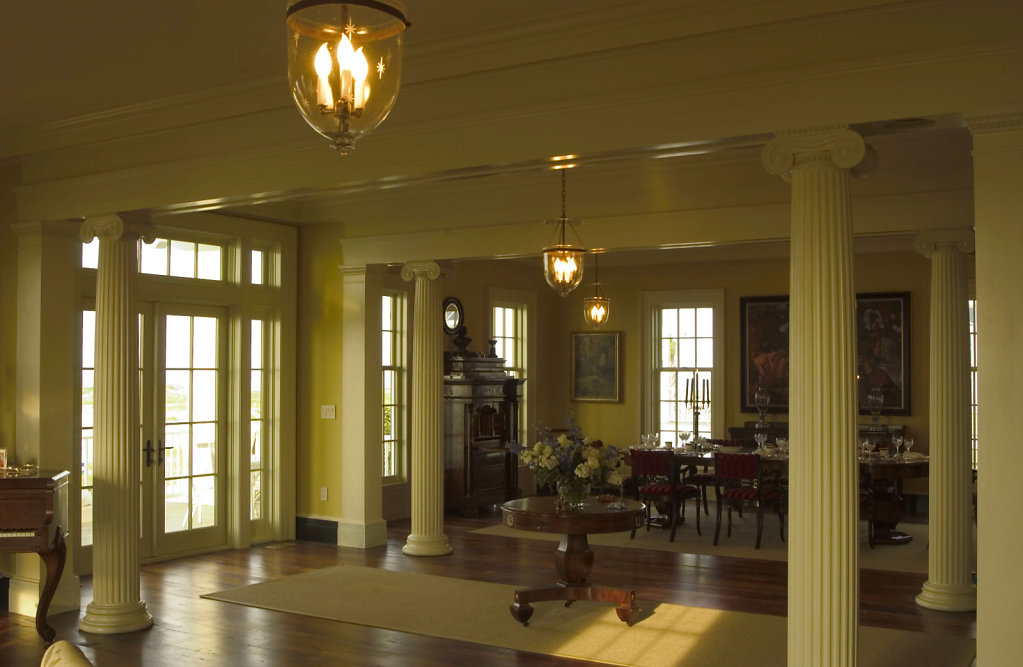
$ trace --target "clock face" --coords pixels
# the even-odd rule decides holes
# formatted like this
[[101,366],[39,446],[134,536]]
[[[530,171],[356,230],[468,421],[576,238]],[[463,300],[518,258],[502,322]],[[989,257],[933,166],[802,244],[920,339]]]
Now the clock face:
[[446,333],[455,334],[463,322],[463,309],[459,300],[454,297],[449,297],[444,301],[443,312],[443,327]]

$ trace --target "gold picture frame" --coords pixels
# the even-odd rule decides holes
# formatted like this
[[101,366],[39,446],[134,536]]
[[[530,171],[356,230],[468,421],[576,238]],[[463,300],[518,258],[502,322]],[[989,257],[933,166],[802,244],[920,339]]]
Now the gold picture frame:
[[571,332],[571,345],[570,400],[578,402],[618,402],[622,401],[621,382],[621,332]]

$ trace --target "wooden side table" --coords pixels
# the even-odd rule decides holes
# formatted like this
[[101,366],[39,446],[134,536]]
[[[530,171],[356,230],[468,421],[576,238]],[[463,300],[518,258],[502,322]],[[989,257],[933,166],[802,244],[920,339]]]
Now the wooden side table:
[[610,510],[608,505],[589,498],[581,509],[563,512],[555,510],[556,496],[540,496],[511,500],[502,505],[503,524],[516,529],[564,534],[555,553],[555,566],[559,576],[558,582],[552,587],[517,590],[510,611],[514,618],[526,626],[533,612],[532,602],[563,600],[568,607],[576,600],[608,601],[617,603],[616,613],[621,620],[631,626],[634,615],[638,609],[635,605],[635,591],[591,586],[587,580],[593,564],[594,556],[588,545],[588,534],[620,532],[642,527],[644,518],[644,504],[634,500],[623,500],[626,509]]

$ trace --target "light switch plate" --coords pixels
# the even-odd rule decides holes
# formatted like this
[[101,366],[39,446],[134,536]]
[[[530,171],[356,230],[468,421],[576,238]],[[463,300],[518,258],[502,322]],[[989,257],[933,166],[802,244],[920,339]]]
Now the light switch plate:
[[335,419],[335,405],[321,405],[321,419]]

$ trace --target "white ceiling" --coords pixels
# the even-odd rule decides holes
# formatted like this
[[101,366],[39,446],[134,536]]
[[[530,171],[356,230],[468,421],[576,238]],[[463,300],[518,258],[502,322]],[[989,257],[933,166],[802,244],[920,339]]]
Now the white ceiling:
[[[666,212],[785,205],[789,187],[760,167],[759,151],[775,118],[755,120],[760,109],[729,108],[728,128],[758,128],[721,137],[707,120],[700,126],[662,112],[656,100],[669,88],[688,91],[693,99],[672,99],[669,108],[698,108],[704,97],[787,79],[767,72],[779,66],[789,79],[815,76],[824,63],[806,62],[798,45],[769,48],[784,28],[796,34],[848,25],[850,33],[828,33],[825,50],[836,63],[893,49],[932,48],[928,41],[953,30],[936,26],[908,37],[871,30],[871,42],[861,39],[871,12],[902,11],[907,3],[884,0],[850,0],[837,4],[803,0],[549,0],[407,0],[409,18],[402,89],[395,110],[356,157],[315,157],[339,177],[286,180],[287,186],[267,188],[261,174],[250,188],[152,202],[154,212],[218,209],[223,213],[291,224],[344,223],[346,235],[399,234],[411,230],[459,230],[540,221],[560,214],[560,185],[547,160],[559,151],[572,123],[537,125],[536,120],[569,116],[592,104],[593,87],[607,89],[606,131],[594,132],[589,118],[577,169],[569,174],[568,214],[597,224],[583,232],[600,236],[600,228]],[[279,120],[280,136],[265,136],[266,143],[321,142],[293,110],[285,74],[285,0],[176,0],[170,3],[115,0],[92,2],[4,2],[0,48],[0,161],[22,159],[20,146],[29,146],[26,173],[57,184],[105,170],[117,176],[191,160],[193,147],[155,144],[160,149],[143,158],[123,159],[118,146],[194,126],[215,126],[225,100],[256,100],[258,108],[240,107],[226,120],[239,126],[259,114]],[[864,211],[872,212],[898,196],[970,189],[969,138],[957,114],[935,106],[928,125],[917,126],[886,117],[854,125],[874,143],[882,157],[877,175],[854,186]],[[551,98],[528,100],[502,117],[490,106],[488,92],[555,73],[564,78],[535,87]],[[600,73],[609,60],[641,49],[653,59],[624,86]],[[457,137],[465,129],[465,145],[445,144],[442,150],[390,159],[382,147],[427,146],[433,137]],[[478,117],[504,122],[505,131],[492,137],[493,146],[477,147],[472,133]],[[373,178],[352,177],[353,165],[371,165]],[[257,150],[264,137],[256,131],[244,150]],[[718,39],[733,45],[728,54],[715,51]],[[893,222],[886,232],[906,232]],[[964,25],[963,43],[973,35]]]

